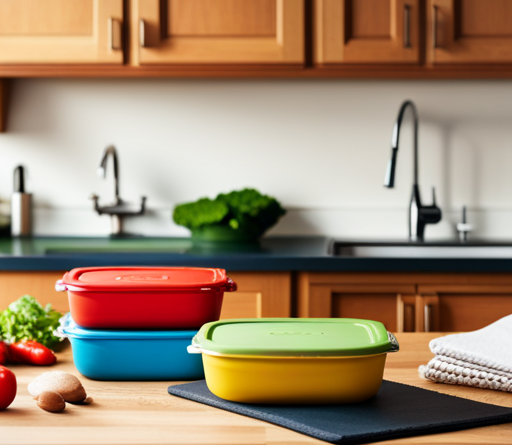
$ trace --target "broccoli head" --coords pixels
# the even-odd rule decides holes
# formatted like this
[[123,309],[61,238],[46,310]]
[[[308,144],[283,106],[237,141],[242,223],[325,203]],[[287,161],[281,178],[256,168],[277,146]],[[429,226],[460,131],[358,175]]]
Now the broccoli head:
[[220,223],[229,214],[229,208],[225,203],[207,198],[202,198],[197,201],[191,203],[187,203],[176,206],[174,210],[173,217],[176,224],[192,229],[197,229],[206,226]]
[[229,227],[234,230],[261,234],[276,223],[286,212],[275,198],[262,194],[254,189],[244,189],[224,194],[220,194],[213,200],[204,197],[196,202],[178,205],[175,209],[173,217],[175,222],[192,230],[215,225]]
[[230,226],[236,225],[240,227],[257,225],[264,231],[275,224],[281,216],[283,216],[286,212],[275,198],[264,195],[254,189],[247,188],[240,191],[234,191],[227,194],[219,194],[216,199],[217,201],[224,202],[228,205],[231,215]]

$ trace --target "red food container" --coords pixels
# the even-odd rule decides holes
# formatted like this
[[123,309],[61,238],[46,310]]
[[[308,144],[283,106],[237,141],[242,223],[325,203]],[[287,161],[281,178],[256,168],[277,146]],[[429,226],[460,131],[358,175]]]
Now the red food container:
[[175,267],[99,267],[97,268],[78,268],[66,273],[63,278],[57,282],[56,288],[59,292],[67,289],[72,317],[78,325],[88,328],[119,329],[179,329],[200,328],[204,323],[219,320],[224,292],[236,291],[236,284],[226,276],[225,270],[219,269]]

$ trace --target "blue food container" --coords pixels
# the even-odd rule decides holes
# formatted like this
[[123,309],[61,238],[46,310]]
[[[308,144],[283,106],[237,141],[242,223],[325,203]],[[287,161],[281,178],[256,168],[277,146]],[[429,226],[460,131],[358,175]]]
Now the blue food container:
[[189,354],[187,348],[197,331],[116,331],[86,329],[78,326],[68,314],[61,319],[61,325],[58,330],[59,336],[69,338],[72,348],[74,362],[78,371],[86,377],[97,380],[111,381],[190,380],[204,379],[204,374],[201,355]]

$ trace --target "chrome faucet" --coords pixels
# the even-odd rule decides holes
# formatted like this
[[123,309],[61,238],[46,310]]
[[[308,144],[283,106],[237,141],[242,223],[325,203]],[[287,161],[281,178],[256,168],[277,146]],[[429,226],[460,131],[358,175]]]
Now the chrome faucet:
[[418,116],[416,107],[412,101],[408,100],[401,105],[398,116],[393,129],[391,144],[392,152],[388,164],[384,182],[384,186],[390,188],[394,188],[394,182],[399,141],[400,131],[405,112],[409,107],[413,113],[414,125],[414,138],[413,142],[414,154],[413,173],[414,171],[412,194],[409,207],[409,237],[411,241],[422,241],[424,238],[424,233],[426,224],[434,224],[439,222],[442,217],[441,209],[436,206],[435,188],[433,191],[433,204],[428,206],[422,205],[421,200],[418,182]]
[[135,216],[145,214],[145,209],[146,197],[142,197],[140,206],[136,206],[132,204],[123,201],[120,196],[119,191],[119,166],[117,153],[114,145],[107,146],[102,155],[100,163],[97,172],[99,176],[105,178],[108,157],[112,157],[113,163],[114,182],[115,192],[115,200],[113,204],[104,206],[99,206],[99,196],[94,194],[90,197],[94,202],[94,208],[99,215],[107,214],[111,216],[112,227],[111,236],[120,236],[127,235],[123,230],[123,218],[129,216]]

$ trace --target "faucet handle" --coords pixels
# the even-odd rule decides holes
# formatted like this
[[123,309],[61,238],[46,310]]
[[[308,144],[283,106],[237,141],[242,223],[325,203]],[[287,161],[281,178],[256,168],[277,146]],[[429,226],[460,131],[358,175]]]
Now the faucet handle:
[[473,226],[471,224],[467,223],[467,217],[466,206],[463,206],[462,211],[462,222],[458,223],[456,227],[459,234],[459,237],[460,241],[467,241],[467,234],[473,230]]
[[92,194],[88,197],[93,201],[94,205],[94,210],[98,211],[99,205],[98,200],[99,202],[99,196],[95,193]]
[[439,222],[442,218],[442,212],[440,208],[436,204],[436,196],[435,189],[433,186],[432,191],[432,195],[433,203],[430,205],[422,205],[419,209],[420,214],[422,220],[424,224],[434,224]]

